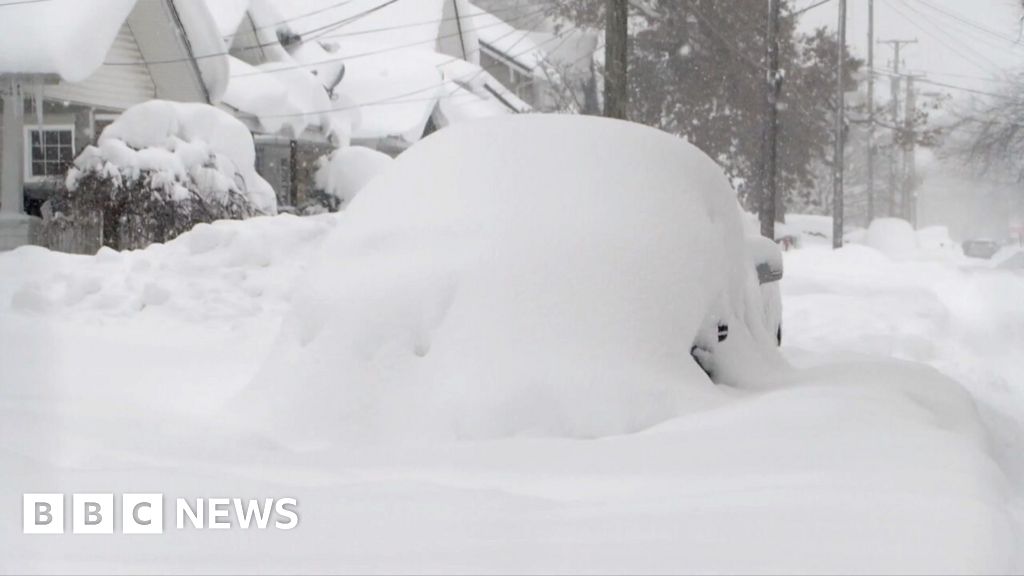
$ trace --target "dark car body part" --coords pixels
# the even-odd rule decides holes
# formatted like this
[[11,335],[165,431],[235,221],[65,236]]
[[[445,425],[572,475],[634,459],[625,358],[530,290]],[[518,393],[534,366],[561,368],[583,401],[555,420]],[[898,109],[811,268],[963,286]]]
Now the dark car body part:
[[965,256],[973,258],[990,259],[1001,249],[1001,245],[997,242],[993,240],[976,239],[963,242],[962,247]]

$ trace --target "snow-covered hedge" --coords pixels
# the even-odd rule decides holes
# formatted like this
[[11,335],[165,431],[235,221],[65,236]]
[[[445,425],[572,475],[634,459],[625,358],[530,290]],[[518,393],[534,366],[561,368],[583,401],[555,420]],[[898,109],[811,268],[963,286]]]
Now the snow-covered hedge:
[[124,226],[132,226],[130,237],[164,242],[197,223],[225,219],[238,219],[260,214],[276,214],[276,197],[272,188],[255,170],[255,149],[249,130],[230,114],[208,105],[154,100],[132,107],[106,128],[95,146],[88,146],[76,160],[66,179],[65,186],[53,199],[54,214],[74,217],[74,213],[97,212],[103,213],[105,244],[121,248],[118,238],[125,236]]

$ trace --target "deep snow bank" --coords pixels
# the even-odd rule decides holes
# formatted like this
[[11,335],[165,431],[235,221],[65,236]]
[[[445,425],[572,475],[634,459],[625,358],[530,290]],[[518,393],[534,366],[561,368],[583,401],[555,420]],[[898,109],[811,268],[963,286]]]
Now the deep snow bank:
[[891,257],[907,257],[915,254],[918,249],[918,240],[914,228],[905,220],[897,218],[879,218],[872,221],[866,233],[865,244]]
[[361,146],[348,146],[336,150],[319,160],[315,178],[315,187],[338,199],[342,207],[347,207],[358,192],[374,178],[391,166],[392,158],[381,152]]
[[[582,572],[651,573],[1021,573],[1010,537],[1007,491],[1024,485],[1016,474],[1007,487],[967,397],[958,385],[925,368],[887,357],[925,359],[1005,411],[1004,435],[994,437],[997,452],[1020,462],[1024,326],[1024,276],[973,266],[958,271],[949,261],[894,260],[863,246],[786,253],[787,350],[802,367],[775,381],[772,390],[676,418],[637,434],[598,439],[517,438],[488,442],[339,445],[327,451],[289,451],[239,432],[216,411],[246,385],[273,347],[281,316],[287,312],[299,273],[329,232],[349,223],[348,215],[282,216],[200,225],[167,244],[136,251],[75,257],[29,246],[0,255],[0,493],[79,492],[90,485],[116,493],[149,491],[190,498],[218,495],[284,495],[297,497],[303,514],[299,530],[166,530],[162,538],[39,538],[23,535],[17,522],[0,522],[0,573],[141,572],[152,565],[173,573],[246,572],[394,572],[552,573],[570,566]],[[0,517],[18,518],[23,504],[18,497],[0,499]],[[352,343],[339,341],[334,349],[316,343],[324,367]],[[384,238],[375,245],[386,258],[397,240]],[[852,358],[843,351],[886,356]],[[395,320],[375,307],[382,323]],[[20,305],[35,298],[42,308]]]
[[724,397],[691,359],[690,351],[702,322],[729,322],[731,358],[756,364],[754,349],[771,358],[771,336],[760,326],[748,332],[743,321],[762,317],[734,193],[718,167],[700,151],[679,139],[640,125],[591,118],[534,116],[487,120],[442,131],[405,153],[355,199],[303,279],[275,351],[247,396],[246,417],[262,414],[284,439],[363,435],[490,437],[518,434],[593,436],[638,430],[690,409],[708,406]]
[[1,255],[0,262],[0,304],[10,307],[0,310],[0,314],[18,314],[48,322],[56,317],[64,321],[109,322],[116,318],[127,320],[144,315],[156,321],[205,325],[221,321],[232,322],[284,309],[293,289],[292,284],[305,263],[304,254],[313,250],[336,223],[336,217],[328,215],[301,218],[287,214],[274,217],[256,217],[244,221],[226,220],[201,224],[165,244],[155,243],[142,250],[118,252],[104,247],[95,256],[71,255],[29,245]]

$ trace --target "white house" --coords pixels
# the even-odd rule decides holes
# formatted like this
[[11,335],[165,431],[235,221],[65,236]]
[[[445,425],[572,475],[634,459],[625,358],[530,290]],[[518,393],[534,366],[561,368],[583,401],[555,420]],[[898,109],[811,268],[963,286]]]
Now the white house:
[[410,3],[381,0],[48,0],[44,2],[5,5],[0,26],[0,89],[4,98],[0,148],[0,250],[31,242],[39,230],[41,205],[60,184],[70,163],[119,114],[132,105],[155,98],[217,105],[241,119],[255,135],[258,171],[275,189],[281,206],[298,206],[311,187],[315,159],[338,146],[357,144],[395,155],[437,128],[477,117],[531,111],[531,107],[480,64],[485,48],[480,35],[508,34],[508,27],[462,0],[416,0]]
[[[481,116],[531,111],[531,107],[480,66],[479,13],[467,0],[422,0],[395,2],[384,0],[353,0],[341,3],[330,0],[303,0],[273,3],[293,38],[302,39],[287,49],[300,64],[316,71],[320,78],[339,78],[330,66],[343,62],[345,71],[331,91],[331,107],[338,122],[346,125],[352,143],[369,147],[395,155],[432,131],[452,123]],[[267,0],[253,0],[254,6]]]
[[106,124],[131,105],[155,98],[200,102],[217,102],[227,86],[228,62],[219,55],[218,34],[204,3],[187,0],[50,0],[46,2],[5,5],[0,23],[0,90],[2,97],[0,152],[0,250],[29,243],[40,227],[40,204],[59,183],[73,159],[87,145],[93,143]]

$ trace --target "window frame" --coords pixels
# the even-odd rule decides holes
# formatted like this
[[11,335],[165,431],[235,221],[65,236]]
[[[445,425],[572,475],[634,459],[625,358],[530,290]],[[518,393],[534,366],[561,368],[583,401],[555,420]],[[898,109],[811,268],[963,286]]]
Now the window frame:
[[40,132],[41,145],[45,150],[45,132],[69,132],[71,153],[73,162],[76,149],[75,147],[76,133],[75,124],[45,124],[41,126],[37,125],[26,125],[24,128],[24,143],[23,147],[24,151],[24,182],[41,182],[55,178],[61,178],[61,175],[35,175],[32,168],[33,161],[32,154],[32,140],[31,136],[33,132]]

